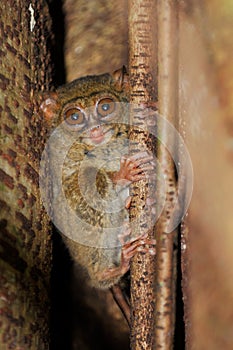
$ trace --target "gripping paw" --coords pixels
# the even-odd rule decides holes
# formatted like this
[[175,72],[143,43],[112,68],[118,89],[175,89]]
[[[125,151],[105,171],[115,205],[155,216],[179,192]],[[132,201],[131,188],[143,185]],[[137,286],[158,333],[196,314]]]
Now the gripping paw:
[[118,237],[121,244],[121,262],[119,266],[112,268],[106,269],[98,274],[98,279],[103,281],[104,280],[109,280],[119,278],[125,274],[129,270],[130,266],[130,260],[135,254],[139,252],[148,253],[151,255],[155,255],[156,253],[155,245],[157,240],[148,238],[146,234],[140,236],[136,238],[130,239],[131,229],[126,226],[122,234],[121,233]]
[[116,183],[124,185],[131,184],[129,183],[139,181],[146,178],[146,173],[154,169],[154,167],[152,163],[153,157],[146,152],[140,152],[134,155],[130,156],[125,155],[121,158],[120,169],[114,176],[113,178],[113,182]]
[[120,242],[122,246],[121,264],[122,272],[126,273],[128,270],[130,265],[130,261],[133,256],[138,252],[148,253],[151,255],[155,255],[156,253],[155,244],[156,246],[156,240],[154,239],[148,238],[147,234],[144,234],[136,238],[133,238],[129,239],[130,237],[131,232],[130,228],[126,228],[123,233],[118,236]]

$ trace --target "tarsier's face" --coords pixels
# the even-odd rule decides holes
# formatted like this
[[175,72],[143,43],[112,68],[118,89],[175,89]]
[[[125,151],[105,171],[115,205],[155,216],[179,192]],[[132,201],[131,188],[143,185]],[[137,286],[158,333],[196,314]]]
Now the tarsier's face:
[[107,93],[95,94],[84,99],[80,98],[65,105],[62,111],[66,128],[72,132],[79,133],[82,142],[91,145],[97,145],[108,141],[114,132],[114,123],[121,123],[125,121],[127,111],[124,105],[120,103],[119,99],[113,94]]
[[83,143],[95,146],[107,141],[117,129],[116,124],[127,123],[127,100],[127,75],[124,68],[111,74],[105,74],[98,76],[89,76],[82,78],[76,80],[59,88],[55,93],[50,93],[41,106],[46,119],[54,126],[62,125],[67,132],[74,133],[80,137]]

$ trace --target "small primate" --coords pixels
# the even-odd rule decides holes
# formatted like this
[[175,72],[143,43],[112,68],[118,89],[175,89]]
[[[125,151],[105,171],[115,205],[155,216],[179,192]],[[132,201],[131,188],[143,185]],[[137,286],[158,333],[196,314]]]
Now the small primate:
[[[155,254],[155,241],[145,236],[132,237],[130,228],[128,211],[131,199],[126,191],[131,183],[145,179],[153,169],[152,157],[148,152],[142,151],[137,154],[129,155],[129,125],[128,120],[129,110],[129,90],[127,73],[123,68],[111,74],[105,74],[80,78],[59,88],[54,92],[44,94],[40,109],[51,130],[57,130],[59,142],[53,142],[49,152],[52,188],[52,207],[54,221],[61,221],[64,240],[75,263],[81,265],[87,272],[93,286],[104,289],[109,288],[118,283],[121,278],[129,269],[131,258],[139,251]],[[79,219],[78,224],[74,224],[72,220],[67,213],[67,205]],[[63,157],[61,172],[57,167],[59,157]],[[64,210],[64,196],[67,202],[66,210]],[[61,191],[64,195],[63,199],[58,198]],[[63,151],[69,141],[67,149]]]

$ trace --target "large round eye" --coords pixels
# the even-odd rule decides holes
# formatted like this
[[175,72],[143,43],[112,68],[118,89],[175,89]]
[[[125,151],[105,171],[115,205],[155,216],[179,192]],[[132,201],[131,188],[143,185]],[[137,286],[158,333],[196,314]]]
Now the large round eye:
[[97,113],[102,117],[106,117],[115,111],[116,105],[113,99],[111,98],[103,98],[98,102],[97,109]]
[[83,112],[80,109],[72,107],[72,108],[67,109],[64,114],[64,117],[67,124],[72,125],[83,126],[81,125],[85,123],[85,116]]

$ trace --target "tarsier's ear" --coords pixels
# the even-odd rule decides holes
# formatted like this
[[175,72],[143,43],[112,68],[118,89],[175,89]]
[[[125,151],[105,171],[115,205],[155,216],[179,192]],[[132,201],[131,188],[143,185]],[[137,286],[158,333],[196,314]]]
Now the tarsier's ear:
[[125,87],[127,88],[129,85],[129,77],[127,73],[126,68],[124,65],[122,68],[117,70],[112,73],[112,76],[114,80],[115,86],[120,89],[123,89],[121,88]]
[[48,93],[44,93],[42,97],[42,102],[40,105],[40,111],[47,123],[52,123],[53,119],[57,113],[60,107],[59,103],[58,102],[58,96],[56,92],[50,92]]

